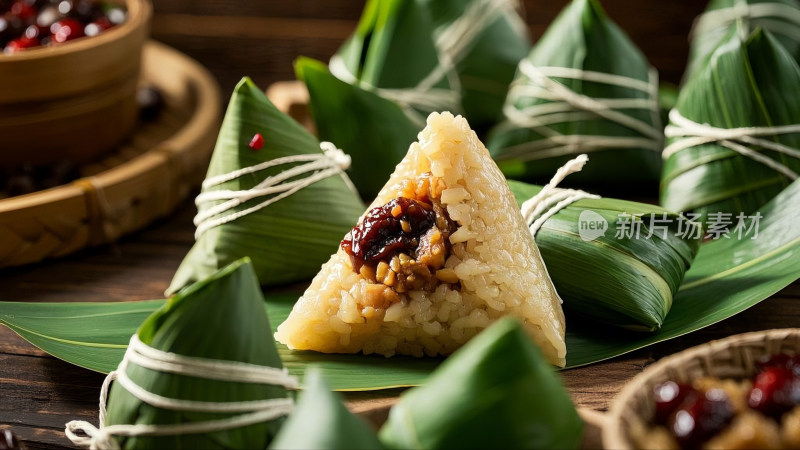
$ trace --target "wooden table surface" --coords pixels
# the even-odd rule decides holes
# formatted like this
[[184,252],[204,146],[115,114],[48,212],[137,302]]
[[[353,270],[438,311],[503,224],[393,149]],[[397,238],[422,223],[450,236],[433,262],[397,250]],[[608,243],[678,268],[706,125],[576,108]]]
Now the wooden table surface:
[[[352,30],[363,5],[361,0],[280,0],[241,2],[218,0],[158,0],[152,30],[154,37],[189,54],[211,69],[220,82],[225,99],[242,75],[250,75],[261,86],[292,78],[291,62],[300,54],[326,60]],[[43,302],[50,301],[132,301],[161,297],[180,261],[192,244],[194,206],[188,200],[173,216],[115,244],[92,249],[61,259],[25,267],[0,270],[0,299],[10,301]],[[63,448],[70,444],[63,434],[64,423],[79,418],[97,423],[97,399],[103,376],[68,364],[44,354],[5,328],[0,326],[0,428],[10,428],[32,448]],[[766,301],[737,316],[690,335],[640,350],[606,362],[560,373],[576,405],[603,411],[623,384],[655,360],[684,348],[737,333],[774,328],[800,326],[800,283],[795,283]],[[693,18],[704,6],[704,1],[686,0],[666,2],[606,0],[604,4],[610,16],[627,30],[667,81],[679,81],[687,51],[686,36]],[[533,36],[539,36],[566,1],[528,0],[524,2]],[[397,391],[350,395],[351,407],[358,411],[385,404]]]

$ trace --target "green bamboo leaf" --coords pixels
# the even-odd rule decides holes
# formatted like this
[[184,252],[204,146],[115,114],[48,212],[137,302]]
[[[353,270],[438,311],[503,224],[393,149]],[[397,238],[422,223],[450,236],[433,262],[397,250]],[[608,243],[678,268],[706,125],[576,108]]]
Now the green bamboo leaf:
[[[439,55],[433,41],[434,26],[430,14],[415,1],[397,0],[369,0],[366,4],[355,33],[342,45],[337,54],[343,61],[349,73],[358,80],[377,88],[398,89],[413,88],[440,65]],[[433,86],[441,88],[451,88],[447,77],[442,77]],[[428,113],[433,111],[422,111]]]
[[[800,67],[769,33],[757,30],[745,41],[732,29],[726,41],[715,50],[707,64],[690,79],[680,93],[676,110],[682,116],[695,122],[721,128],[782,126],[800,123],[800,75]],[[705,217],[711,213],[751,214],[792,182],[788,176],[764,164],[723,146],[718,141],[685,149],[670,155],[665,162],[661,184],[661,203],[668,209],[679,211],[696,211]],[[745,146],[783,165],[796,173],[800,173],[800,160],[741,141]],[[800,132],[762,138],[800,150]],[[667,140],[667,146],[680,141],[682,137],[672,137]]]
[[[517,64],[531,50],[527,26],[514,7],[513,1],[490,4],[485,0],[419,0],[428,10],[433,20],[437,47],[455,63],[461,86],[462,103],[465,115],[473,129],[484,132],[499,119],[508,87],[514,76]],[[459,27],[467,36],[453,32],[453,27]],[[451,39],[443,39],[443,35],[456,36]]]
[[[660,328],[671,308],[674,296],[699,248],[700,236],[690,234],[685,238],[679,237],[680,216],[656,206],[621,200],[603,198],[581,200],[566,207],[545,222],[536,235],[536,241],[554,284],[571,318],[578,315],[595,322],[601,322],[639,331],[652,331]],[[623,213],[630,215],[641,215],[641,228],[638,237],[616,236],[613,226]],[[609,228],[592,240],[584,240],[579,227],[585,210]],[[514,181],[508,182],[520,205],[540,191],[541,187]]]
[[481,333],[456,352],[435,371],[424,385],[404,392],[399,401],[391,410],[389,418],[380,431],[380,439],[390,448],[408,449],[497,448],[576,449],[580,446],[583,424],[558,376],[517,320],[505,317]]
[[[360,87],[346,83],[333,76],[325,65],[315,60],[300,57],[295,64],[297,78],[305,82],[310,94],[310,110],[321,139],[333,142],[352,157],[352,165],[348,173],[361,194],[372,199],[386,181],[396,165],[406,154],[410,145],[416,138],[419,129],[396,104]],[[336,239],[341,239],[343,233]]]
[[[570,177],[571,182],[592,182],[615,183],[652,181],[658,178],[660,167],[660,118],[652,107],[620,108],[616,110],[630,119],[635,119],[645,126],[654,128],[649,137],[641,130],[604,118],[581,107],[570,106],[560,100],[541,98],[539,94],[516,95],[513,87],[535,89],[540,86],[519,69],[505,106],[520,113],[531,107],[538,107],[539,112],[530,114],[541,120],[554,120],[551,124],[533,128],[519,125],[508,118],[496,126],[488,137],[487,146],[508,178],[544,183],[559,167],[579,153],[592,152],[592,164]],[[574,0],[560,13],[523,61],[539,68],[566,68],[627,77],[646,85],[652,83],[647,59],[622,30],[608,18],[597,0]],[[631,83],[619,85],[562,76],[549,76],[552,80],[578,94],[597,100],[635,100],[656,102],[654,89],[634,89]],[[599,139],[584,139],[574,145],[551,142],[552,135],[604,137],[638,139],[644,143],[626,147],[594,148]]]
[[757,28],[770,31],[787,51],[800,63],[800,1],[796,0],[711,0],[704,13],[697,20],[690,36],[690,46],[689,59],[683,80],[688,80],[707,63],[714,51],[727,40],[731,32],[740,26],[744,26],[742,32],[746,35]]
[[[155,349],[183,356],[245,363],[265,367],[282,368],[281,360],[275,347],[259,284],[249,260],[245,258],[224,268],[204,281],[194,284],[169,300],[144,321],[136,332],[141,342]],[[129,360],[125,372],[132,382],[151,393],[167,398],[205,402],[237,402],[285,398],[290,394],[283,386],[226,381],[164,372],[157,372]],[[210,448],[231,449],[266,448],[282,423],[281,419],[212,433],[153,436],[116,437],[121,448]],[[120,383],[114,383],[109,393],[106,425],[173,425],[203,422],[230,418],[237,414],[189,412],[157,408],[137,398]]]
[[[167,292],[174,293],[196,281],[204,279],[223,267],[246,255],[251,257],[259,280],[266,286],[279,284],[311,278],[336,248],[338,242],[362,213],[364,207],[357,194],[351,191],[341,177],[331,176],[304,188],[286,198],[238,219],[210,229],[201,235],[181,264]],[[209,178],[282,157],[297,155],[322,153],[319,141],[298,123],[279,111],[249,79],[245,78],[236,87],[226,113],[208,171]],[[274,167],[215,186],[204,188],[203,192],[251,189],[266,177],[275,175],[298,164],[294,163]],[[246,201],[231,211],[236,212],[252,207],[264,201],[264,196]],[[263,148],[256,151],[248,146],[255,133],[262,134],[264,141]],[[199,210],[205,211],[212,207],[207,202]]]
[[305,373],[304,390],[300,395],[294,410],[284,424],[270,447],[276,449],[320,450],[327,449],[333,450],[338,449],[378,449],[383,448],[377,435],[363,420],[350,413],[344,405],[341,396],[331,392],[320,371],[312,368]]
[[333,142],[351,155],[353,180],[361,195],[370,199],[375,196],[416,137],[416,133],[425,126],[425,118],[432,112],[446,110],[457,112],[461,110],[458,76],[453,67],[443,65],[434,42],[434,26],[429,11],[416,0],[370,0],[366,4],[356,31],[331,59],[328,72],[320,64],[303,57],[296,64],[297,77],[306,83],[310,94],[310,107],[320,138]]
[[[673,307],[659,331],[647,334],[618,330],[570,316],[567,321],[567,367],[575,367],[600,361],[701,329],[737,314],[764,300],[800,278],[800,227],[795,223],[800,205],[800,181],[797,181],[759,210],[762,217],[757,239],[721,239],[702,246],[673,301]],[[27,340],[52,355],[77,365],[101,372],[112,370],[121,360],[129,338],[144,318],[161,305],[163,301],[122,303],[24,303],[0,302],[0,323],[7,325]],[[293,375],[301,375],[307,366],[319,366],[333,389],[358,391],[417,385],[422,383],[441,361],[437,359],[325,354],[310,352],[293,352],[278,344],[278,350],[284,365]],[[299,293],[269,295],[266,299],[266,307],[273,330],[287,317]]]

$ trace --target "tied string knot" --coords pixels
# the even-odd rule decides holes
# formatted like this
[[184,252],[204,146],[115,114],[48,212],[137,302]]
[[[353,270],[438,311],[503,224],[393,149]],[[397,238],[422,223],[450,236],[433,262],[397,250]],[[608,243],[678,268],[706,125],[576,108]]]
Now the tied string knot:
[[[507,122],[500,126],[507,129],[516,127],[531,128],[541,135],[542,139],[510,147],[498,160],[517,159],[528,161],[572,154],[580,152],[624,148],[643,148],[654,151],[661,151],[663,136],[661,131],[657,96],[658,84],[657,72],[651,67],[646,81],[624,76],[572,68],[536,66],[528,59],[523,59],[519,65],[520,77],[512,83],[503,110]],[[565,135],[555,130],[552,125],[568,122],[593,120],[604,119],[637,132],[641,136],[577,135]],[[576,92],[553,78],[568,79],[598,83],[644,92],[647,97],[615,98],[593,98]],[[623,110],[644,110],[649,112],[650,123],[628,114]],[[521,107],[516,105],[532,101],[545,100],[529,106]]]
[[782,174],[792,180],[797,180],[798,174],[784,164],[761,153],[757,148],[769,150],[800,160],[800,150],[762,137],[773,137],[786,134],[800,133],[800,124],[777,126],[757,127],[720,128],[705,124],[700,124],[682,116],[676,108],[669,113],[670,123],[665,130],[665,136],[669,138],[677,138],[664,149],[662,156],[665,160],[683,150],[707,144],[715,144],[726,148],[762,164]]
[[700,15],[695,21],[690,32],[690,40],[694,40],[698,36],[722,28],[726,28],[741,19],[754,22],[758,25],[775,33],[784,35],[800,42],[800,9],[789,4],[775,2],[749,3],[745,1],[738,1],[733,6],[707,11]]
[[[360,79],[350,70],[342,57],[336,53],[329,61],[329,69],[335,77],[349,84],[357,86],[398,104],[403,112],[410,120],[421,128],[425,126],[427,112],[448,110],[454,112],[461,111],[461,83],[456,67],[473,47],[482,33],[491,25],[504,16],[508,18],[511,26],[520,34],[527,33],[527,27],[516,11],[523,9],[519,0],[475,0],[467,7],[462,15],[437,33],[434,42],[438,57],[437,63],[426,76],[419,81],[415,86],[407,88],[380,88]],[[446,80],[450,88],[435,87],[442,80]]]
[[[319,144],[323,153],[295,155],[278,158],[255,165],[206,179],[201,186],[205,190],[243,176],[281,165],[302,163],[265,179],[250,189],[244,190],[213,190],[200,193],[195,200],[199,210],[193,221],[196,226],[195,239],[199,238],[204,233],[210,229],[238,219],[262,209],[295,193],[300,190],[317,182],[337,174],[341,176],[348,188],[355,193],[356,189],[344,172],[350,166],[351,158],[330,142],[323,142]],[[233,212],[231,211],[246,202],[261,197],[270,197],[262,202],[248,208]],[[203,205],[216,203],[204,210]]]
[[529,227],[531,235],[535,236],[543,224],[562,209],[581,199],[598,199],[602,197],[581,190],[557,188],[558,184],[570,174],[581,171],[588,160],[587,154],[582,154],[568,162],[556,171],[556,173],[547,185],[545,185],[539,193],[524,202],[521,206],[521,211],[524,218]]
[[[223,381],[281,386],[287,389],[298,390],[299,384],[296,378],[288,374],[287,370],[233,361],[217,360],[185,356],[163,351],[150,347],[134,335],[131,340],[123,360],[115,371],[108,374],[101,388],[99,404],[99,428],[86,421],[72,421],[66,424],[65,433],[74,445],[100,450],[120,448],[113,436],[168,436],[207,433],[235,429],[268,421],[288,414],[292,411],[294,403],[290,397],[262,400],[226,402],[197,401],[171,398],[152,393],[129,378],[126,371],[129,363],[159,372]],[[121,424],[105,426],[107,412],[106,408],[109,388],[112,381],[118,382],[123,388],[140,401],[158,408],[177,411],[225,414],[237,414],[226,418],[192,423],[157,425],[138,425]]]
[[[429,74],[414,86],[409,88],[379,88],[363,80],[358,79],[348,68],[342,57],[336,54],[329,60],[329,70],[337,78],[347,83],[376,94],[381,97],[394,102],[398,105],[409,120],[421,127],[425,126],[425,116],[423,112],[448,110],[455,111],[460,110],[461,92],[460,82],[454,68],[454,63],[447,54],[439,54],[439,61]],[[445,78],[449,84],[450,88],[438,88],[434,86]]]

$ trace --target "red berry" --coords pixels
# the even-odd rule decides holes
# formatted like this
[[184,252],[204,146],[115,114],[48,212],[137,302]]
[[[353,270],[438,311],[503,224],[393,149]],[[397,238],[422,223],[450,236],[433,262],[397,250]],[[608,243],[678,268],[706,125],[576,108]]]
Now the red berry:
[[763,369],[756,377],[748,398],[748,403],[751,408],[755,409],[768,416],[778,419],[787,411],[800,404],[800,378],[796,377],[791,370],[783,366],[771,366]]
[[669,429],[683,448],[699,448],[701,444],[720,432],[732,420],[734,413],[733,408],[725,392],[720,389],[711,389],[702,394],[699,393],[687,396],[680,406],[670,418],[668,425]]
[[762,370],[769,367],[780,367],[785,368],[793,372],[795,376],[800,376],[800,355],[790,356],[786,354],[777,354],[757,363],[758,367]]
[[11,7],[11,13],[18,17],[24,21],[26,21],[30,19],[36,15],[36,9],[31,5],[23,0],[17,0]]
[[249,147],[254,150],[258,150],[262,148],[263,146],[264,140],[260,133],[256,133],[251,140],[249,144]]
[[81,23],[74,19],[62,19],[52,25],[50,29],[53,41],[59,43],[66,42],[84,36],[84,27]]
[[23,50],[33,48],[39,46],[39,41],[36,39],[32,39],[24,36],[13,40],[8,43],[4,49],[4,53],[8,54],[12,54]]
[[656,421],[664,425],[675,410],[689,394],[693,394],[697,392],[692,386],[685,384],[679,384],[673,381],[668,381],[654,387],[654,391],[656,406]]

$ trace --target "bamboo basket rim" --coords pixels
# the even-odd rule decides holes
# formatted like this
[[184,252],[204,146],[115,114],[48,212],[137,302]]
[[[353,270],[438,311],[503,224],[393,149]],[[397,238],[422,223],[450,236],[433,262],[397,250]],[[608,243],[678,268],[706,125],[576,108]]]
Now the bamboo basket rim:
[[13,55],[0,55],[0,64],[28,63],[32,61],[45,59],[57,55],[64,56],[91,50],[114,43],[137,31],[141,26],[149,20],[152,14],[152,5],[149,0],[125,0],[127,13],[125,22],[107,31],[96,36],[82,37],[66,44],[28,49]]
[[[56,209],[59,220],[68,219],[74,223],[75,236],[58,236],[65,241],[57,248],[42,250],[35,247],[48,245],[53,246],[52,239],[36,239],[24,244],[30,247],[7,255],[0,254],[0,267],[23,265],[54,256],[62,256],[87,247],[110,242],[125,234],[138,230],[155,219],[171,212],[201,180],[212,150],[221,115],[221,96],[219,86],[210,72],[194,60],[172,48],[154,41],[147,41],[144,47],[144,60],[150,59],[155,64],[168,60],[178,64],[182,73],[173,74],[186,82],[184,95],[191,96],[179,100],[193,102],[193,108],[186,118],[163,140],[134,157],[94,174],[57,187],[0,200],[0,228],[12,229],[20,223],[41,223],[43,217],[50,217]],[[167,174],[162,191],[148,190],[142,185],[139,194],[146,201],[157,195],[165,195],[169,198],[159,200],[160,209],[136,211],[128,222],[108,232],[108,209],[125,208],[123,195],[107,197],[104,193],[130,189],[130,184],[159,172]],[[87,205],[82,211],[58,210],[59,205],[68,202]]]
[[[773,353],[788,342],[796,354],[800,354],[800,328],[784,328],[744,333],[731,336],[689,348],[664,358],[651,365],[627,383],[611,402],[609,412],[602,421],[602,442],[604,448],[625,450],[635,448],[628,423],[642,424],[650,420],[636,415],[633,410],[642,395],[651,396],[652,388],[656,382],[661,382],[665,374],[681,374],[678,378],[687,377],[692,362],[700,362],[700,369],[708,376],[710,367],[715,372],[725,372],[731,368],[742,374],[753,374],[755,359],[752,353],[753,348],[763,349],[765,354]],[[737,353],[727,354],[727,350],[737,350]],[[675,379],[673,375],[666,379]]]

